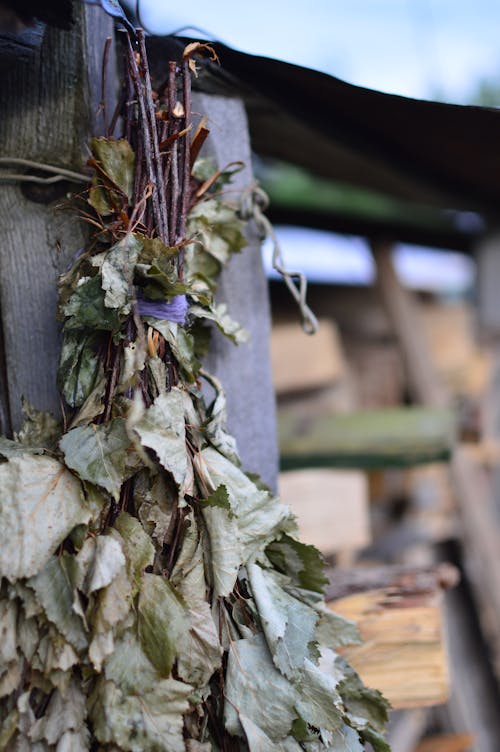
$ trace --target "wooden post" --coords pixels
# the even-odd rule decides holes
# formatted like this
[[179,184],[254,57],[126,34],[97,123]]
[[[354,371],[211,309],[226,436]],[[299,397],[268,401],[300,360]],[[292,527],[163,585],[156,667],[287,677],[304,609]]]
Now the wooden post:
[[[248,246],[239,254],[233,257],[229,266],[221,275],[218,294],[219,301],[227,304],[230,315],[250,333],[249,341],[237,347],[216,331],[213,332],[211,347],[206,364],[207,369],[220,379],[226,392],[228,411],[228,430],[235,436],[245,470],[259,473],[264,481],[273,489],[277,487],[278,459],[274,392],[272,382],[270,358],[270,309],[267,280],[264,273],[260,251],[261,243],[254,224],[250,221],[247,232]],[[248,126],[244,106],[241,100],[197,93],[193,98],[193,110],[208,116],[211,133],[205,155],[214,157],[220,169],[234,161],[244,161],[244,169],[236,175],[230,187],[230,198],[237,201],[242,191],[248,188],[253,180]]]
[[[0,309],[1,313],[0,360],[0,433],[10,433],[18,429],[22,421],[21,400],[22,395],[37,408],[60,414],[56,383],[56,370],[59,354],[59,328],[56,321],[57,277],[84,241],[84,226],[71,214],[57,208],[66,191],[78,189],[77,185],[62,184],[63,190],[13,182],[0,184],[0,224],[2,241],[0,245]],[[83,147],[90,134],[98,132],[100,121],[96,121],[96,113],[101,95],[101,64],[106,37],[113,34],[113,23],[100,7],[85,6],[75,4],[75,26],[70,32],[46,28],[43,44],[29,60],[13,65],[3,72],[0,82],[0,110],[2,114],[2,127],[0,133],[0,156],[21,158],[81,171],[87,157]],[[112,63],[108,72],[110,87],[117,83]],[[19,167],[8,172],[20,172]]]
[[[60,340],[56,318],[56,280],[76,251],[84,244],[84,227],[71,213],[57,209],[64,195],[47,188],[27,189],[17,183],[0,185],[1,270],[0,287],[0,433],[11,434],[22,423],[21,396],[38,408],[60,414],[56,377]],[[0,156],[20,157],[81,171],[86,159],[84,144],[102,125],[102,117],[95,118],[101,96],[101,68],[105,39],[113,33],[112,21],[97,7],[78,5],[76,27],[70,33],[48,29],[40,50],[29,60],[10,69],[0,81],[0,106],[2,113]],[[276,488],[278,465],[274,397],[271,379],[269,350],[270,318],[267,285],[260,257],[260,239],[250,222],[249,245],[222,275],[219,297],[227,303],[232,316],[250,332],[250,342],[237,348],[215,332],[207,367],[224,383],[228,399],[229,430],[236,436],[245,469],[259,472],[267,483]],[[235,197],[252,182],[251,156],[246,115],[240,100],[197,94],[194,98],[195,111],[208,115],[212,132],[208,148],[221,167],[236,159],[246,162],[232,187]],[[117,82],[113,64],[109,66],[107,95],[110,99]],[[79,187],[66,184],[63,193]]]
[[415,302],[399,282],[392,260],[392,246],[388,243],[378,243],[372,247],[377,271],[376,284],[401,347],[406,367],[408,383],[414,400],[428,406],[437,407],[449,407],[449,399],[445,388],[431,364],[431,353],[418,314]]

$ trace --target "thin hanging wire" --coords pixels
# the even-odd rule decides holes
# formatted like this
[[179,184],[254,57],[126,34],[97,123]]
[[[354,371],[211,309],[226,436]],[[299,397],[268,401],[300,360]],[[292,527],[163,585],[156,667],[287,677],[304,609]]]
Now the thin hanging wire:
[[307,290],[307,281],[305,276],[302,272],[290,270],[286,268],[280,245],[271,223],[264,213],[269,205],[269,199],[266,193],[257,183],[253,183],[242,194],[239,213],[242,219],[253,219],[261,236],[262,241],[269,236],[273,244],[272,266],[280,274],[298,306],[302,317],[302,327],[307,334],[315,334],[318,328],[318,320],[306,302]]

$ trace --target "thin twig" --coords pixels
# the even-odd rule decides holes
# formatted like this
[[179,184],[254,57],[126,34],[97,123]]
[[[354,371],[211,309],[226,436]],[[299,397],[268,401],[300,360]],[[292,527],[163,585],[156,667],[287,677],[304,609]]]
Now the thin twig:
[[99,110],[103,115],[103,126],[104,134],[107,138],[109,136],[107,119],[107,108],[106,104],[107,98],[107,71],[110,49],[112,41],[112,37],[106,37],[102,63],[101,76],[101,101],[99,106]]
[[[179,188],[178,159],[178,146],[177,141],[174,141],[169,152],[169,161],[171,172],[170,221],[170,244],[174,246],[177,241],[178,226]],[[169,71],[168,104],[170,122],[170,135],[174,134],[179,130],[180,124],[174,115],[174,111],[176,102],[176,70],[177,66],[175,62],[169,62]]]
[[130,143],[132,143],[132,125],[134,101],[134,84],[133,84],[128,56],[124,56],[124,91],[125,95],[124,110],[125,125],[124,130],[124,138]]
[[[179,232],[180,238],[184,238],[186,233],[187,219],[187,215],[189,207],[190,193],[190,178],[191,174],[190,155],[190,137],[188,131],[184,139],[183,161],[182,170],[183,180]],[[184,116],[185,128],[189,130],[191,118],[191,78],[188,59],[184,59],[182,63],[182,72],[183,94]],[[183,280],[184,264],[184,251],[182,248],[179,254],[179,278]]]
[[[156,173],[153,158],[153,148],[150,130],[148,126],[148,119],[145,101],[145,94],[136,59],[129,35],[127,33],[127,41],[130,70],[136,93],[140,111],[141,128],[148,178],[153,187],[152,199],[154,216],[157,223],[159,235],[164,238],[164,230],[162,220],[162,212],[158,195]],[[156,127],[154,132],[156,135]]]
[[144,75],[143,79],[146,98],[147,111],[150,119],[151,136],[153,149],[153,158],[156,169],[156,183],[159,195],[159,204],[160,214],[158,231],[164,242],[168,243],[168,226],[167,207],[165,185],[160,153],[159,144],[150,75],[145,44],[144,33],[142,29],[138,29],[137,32],[139,43],[141,58],[141,63]]

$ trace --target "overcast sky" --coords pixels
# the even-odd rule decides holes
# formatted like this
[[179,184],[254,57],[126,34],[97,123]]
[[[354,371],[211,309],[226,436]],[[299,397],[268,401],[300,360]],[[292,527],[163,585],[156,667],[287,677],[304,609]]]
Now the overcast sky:
[[168,33],[187,24],[202,27],[212,37],[248,52],[274,57],[321,70],[353,83],[385,91],[421,98],[431,98],[437,91],[452,101],[464,101],[478,79],[485,75],[500,75],[500,3],[496,0],[300,0],[214,0],[191,0],[185,3],[173,3],[166,0],[139,0],[144,24],[157,33]]

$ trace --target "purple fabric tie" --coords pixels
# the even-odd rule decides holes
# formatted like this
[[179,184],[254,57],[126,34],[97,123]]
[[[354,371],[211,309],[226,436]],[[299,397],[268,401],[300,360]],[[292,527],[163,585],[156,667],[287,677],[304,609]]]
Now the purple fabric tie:
[[150,316],[158,319],[165,320],[181,324],[185,323],[186,316],[188,307],[188,303],[185,295],[177,295],[172,298],[171,302],[150,301],[138,296],[138,311],[141,316]]

